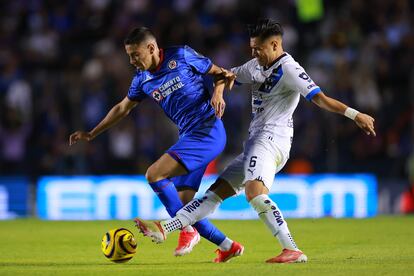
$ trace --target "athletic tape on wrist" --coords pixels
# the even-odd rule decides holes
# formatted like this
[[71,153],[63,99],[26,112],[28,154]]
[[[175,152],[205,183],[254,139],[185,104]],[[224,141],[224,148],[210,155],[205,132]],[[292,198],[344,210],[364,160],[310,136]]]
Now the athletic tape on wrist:
[[352,108],[348,107],[348,109],[347,107],[344,113],[344,117],[345,116],[353,120],[355,120],[355,118],[359,112],[359,111],[356,110]]

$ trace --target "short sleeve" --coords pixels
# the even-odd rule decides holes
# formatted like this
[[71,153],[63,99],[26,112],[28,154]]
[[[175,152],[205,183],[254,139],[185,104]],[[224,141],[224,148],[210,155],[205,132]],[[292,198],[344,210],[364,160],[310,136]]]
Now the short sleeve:
[[298,92],[310,102],[314,96],[321,91],[320,87],[314,83],[314,82],[300,65],[287,63],[283,65],[285,77],[285,82],[286,86],[290,89]]
[[203,75],[208,73],[208,72],[211,68],[213,64],[211,60],[208,58],[200,54],[188,46],[184,46],[184,58],[187,64],[191,66],[195,71]]
[[129,88],[127,96],[130,100],[135,101],[141,101],[146,98],[147,95],[141,90],[141,83],[140,79],[141,79],[137,74],[133,79]]
[[253,83],[252,70],[255,70],[255,67],[253,61],[255,60],[250,60],[250,61],[242,65],[237,67],[231,68],[231,70],[236,76],[237,77],[236,80],[237,83],[246,84],[251,84]]

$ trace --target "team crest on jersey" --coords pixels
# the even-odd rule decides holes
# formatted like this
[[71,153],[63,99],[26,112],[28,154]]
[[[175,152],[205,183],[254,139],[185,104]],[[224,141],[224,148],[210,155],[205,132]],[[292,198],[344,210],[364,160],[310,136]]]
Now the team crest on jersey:
[[151,94],[154,99],[158,102],[160,102],[163,98],[162,94],[157,90],[154,90]]
[[169,70],[170,68],[171,70],[176,68],[177,66],[177,62],[174,60],[170,60],[168,63]]

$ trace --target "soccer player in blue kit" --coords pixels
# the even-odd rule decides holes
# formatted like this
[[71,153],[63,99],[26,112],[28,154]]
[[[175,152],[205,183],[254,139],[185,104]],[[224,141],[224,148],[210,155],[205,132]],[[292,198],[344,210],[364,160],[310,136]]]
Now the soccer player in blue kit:
[[[137,70],[126,97],[111,109],[106,116],[95,128],[88,132],[77,131],[70,135],[69,144],[73,146],[78,140],[90,141],[128,115],[130,111],[146,98],[152,99],[163,109],[165,113],[179,128],[179,140],[148,168],[145,175],[150,185],[168,211],[169,215],[173,217],[179,209],[193,198],[200,185],[201,179],[208,164],[218,156],[225,147],[226,135],[222,121],[215,116],[215,112],[210,103],[210,96],[203,82],[203,75],[212,74],[216,81],[228,81],[229,87],[234,79],[234,74],[213,64],[211,60],[201,55],[186,45],[162,49],[158,47],[155,36],[148,28],[140,27],[132,30],[124,41],[125,49],[131,63]],[[200,240],[200,235],[219,246],[216,252],[219,256],[213,261],[222,262],[243,253],[243,246],[229,239],[213,225],[205,219],[191,226],[184,227],[180,233],[178,245],[173,254],[179,256],[190,253],[192,249]],[[221,258],[223,252],[229,257],[225,259]]]

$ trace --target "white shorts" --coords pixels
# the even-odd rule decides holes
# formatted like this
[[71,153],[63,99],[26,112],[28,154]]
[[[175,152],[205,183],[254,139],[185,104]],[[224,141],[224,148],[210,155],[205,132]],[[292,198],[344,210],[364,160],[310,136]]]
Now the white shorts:
[[283,137],[272,134],[263,133],[257,136],[249,138],[244,145],[244,152],[236,157],[224,170],[219,177],[227,181],[232,187],[236,193],[238,193],[243,190],[246,182],[250,180],[261,180],[269,190],[274,182],[275,174],[281,170],[288,161],[291,142],[291,137]]

